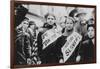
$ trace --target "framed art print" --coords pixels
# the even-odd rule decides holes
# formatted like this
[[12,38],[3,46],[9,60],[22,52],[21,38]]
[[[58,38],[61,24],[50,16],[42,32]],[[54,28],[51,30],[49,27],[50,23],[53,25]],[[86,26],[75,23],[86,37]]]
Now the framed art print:
[[51,66],[64,65],[83,64],[87,64],[96,63],[96,6],[94,5],[83,5],[73,4],[55,3],[42,2],[26,1],[19,1],[15,0],[15,1],[12,0],[11,3],[11,68],[19,68],[34,67]]

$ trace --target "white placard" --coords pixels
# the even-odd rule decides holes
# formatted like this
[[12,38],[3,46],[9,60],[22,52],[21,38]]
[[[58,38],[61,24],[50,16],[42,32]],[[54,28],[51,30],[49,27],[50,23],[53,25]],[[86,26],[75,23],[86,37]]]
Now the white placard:
[[82,40],[82,36],[76,32],[73,32],[67,39],[66,43],[64,45],[61,50],[62,50],[64,62],[66,62],[68,59],[72,54],[78,45],[81,40]]
[[47,31],[42,35],[42,37],[43,43],[42,41],[43,45],[43,49],[44,49],[50,45],[52,43],[58,39],[56,38],[58,38],[62,35],[54,29],[51,29]]

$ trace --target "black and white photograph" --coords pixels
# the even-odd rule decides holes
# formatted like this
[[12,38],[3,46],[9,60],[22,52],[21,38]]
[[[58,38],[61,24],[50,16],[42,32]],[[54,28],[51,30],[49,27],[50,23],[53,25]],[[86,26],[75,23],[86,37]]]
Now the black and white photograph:
[[41,3],[33,3],[16,2],[14,3],[13,18],[13,22],[14,30],[13,28],[14,33],[12,42],[13,41],[14,42],[12,47],[14,48],[12,56],[13,55],[12,59],[13,65],[23,65],[29,66],[30,65],[34,67],[35,66],[44,65],[42,66],[55,65],[64,65],[79,64],[83,64],[96,63],[96,11],[95,6],[73,5],[66,4],[62,5],[56,4],[56,5],[49,3],[51,4]]

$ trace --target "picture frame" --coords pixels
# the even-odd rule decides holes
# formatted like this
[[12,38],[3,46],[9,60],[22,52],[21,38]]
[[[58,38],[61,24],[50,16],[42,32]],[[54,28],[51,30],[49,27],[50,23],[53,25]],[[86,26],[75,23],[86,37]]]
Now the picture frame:
[[[15,0],[15,1],[12,0],[11,3],[11,34],[10,36],[11,42],[10,55],[11,53],[10,60],[11,68],[22,68],[35,67],[52,66],[68,65],[85,64],[96,63],[96,6],[94,5],[85,5],[75,4],[57,3],[42,2],[28,1],[19,1]],[[64,31],[61,35],[61,30],[59,26],[63,21],[66,21],[66,24],[68,20],[76,23],[77,19],[75,17],[83,19],[81,16],[85,17],[85,22],[87,26],[86,27],[84,26],[83,28],[84,23],[78,27],[76,24],[75,30],[76,30],[77,27],[78,34],[77,33],[73,33],[75,34],[69,38],[73,37],[73,41],[68,40],[66,41],[70,43],[66,45],[65,45],[66,43],[63,44],[64,40],[62,43],[62,38],[61,39],[58,37],[62,37],[62,36],[64,33],[64,37],[65,36]],[[55,24],[54,26],[58,27],[58,30],[60,30],[60,35],[56,34],[54,38],[52,34],[49,35],[53,37],[45,36],[49,33],[55,34],[50,31],[52,30],[48,30],[48,32],[46,32],[47,30],[47,28],[44,34],[44,26],[45,28],[50,27],[51,29],[51,26],[45,25],[43,24],[47,21],[45,17],[47,17],[48,17],[50,13],[55,18],[56,18],[56,24],[59,23],[57,26]],[[35,28],[35,32],[37,32],[35,36],[36,37],[34,41],[33,40],[28,31],[28,33],[25,32],[25,29],[23,30],[23,28],[21,29],[20,30],[21,26],[24,26],[23,22],[25,19],[26,23],[29,23],[27,27],[31,27],[32,24],[33,26],[35,22],[36,27]],[[91,25],[89,26],[89,23],[93,25],[94,32],[93,33],[94,37],[91,39],[94,39],[94,43],[90,44],[88,44],[90,39],[88,35],[90,30],[90,28],[88,27],[92,27]],[[41,36],[41,37],[46,39],[42,40],[43,42],[44,40],[43,48],[37,46],[42,44],[38,43],[38,35],[41,30],[42,27],[42,34],[45,37]],[[92,59],[89,61],[81,61],[77,62],[76,61],[78,61],[78,57],[79,59],[80,57],[84,59],[84,58],[87,59]],[[71,47],[72,45],[70,44],[74,43],[74,41],[77,34],[77,38],[79,37],[79,43],[77,39],[75,46]],[[54,43],[56,42],[55,46],[59,46],[57,47],[52,47],[53,45],[51,47],[48,45],[51,45],[54,41]],[[34,59],[34,50],[37,48],[37,52],[35,53],[39,56],[35,55],[36,56]],[[75,55],[74,50],[75,52],[78,46],[78,51],[79,50],[77,55]],[[64,58],[62,59],[64,60],[60,62],[60,59],[58,63],[58,58]],[[93,45],[93,50],[91,47],[85,47],[85,48],[82,46],[90,46]],[[84,56],[84,52],[85,53],[89,51],[90,52],[89,54],[88,54]],[[88,58],[87,55],[88,57],[91,52],[93,59],[90,57]],[[36,43],[34,44],[36,47],[36,48],[34,48],[33,43],[36,39]],[[39,53],[38,49],[40,48],[43,50]],[[82,56],[79,57],[80,53],[81,50],[82,52]],[[45,41],[47,39],[49,39],[49,41],[46,41],[47,44],[45,44]],[[60,49],[57,48],[62,45],[62,46]],[[47,16],[44,15],[47,13],[49,13]],[[56,55],[56,57],[52,58],[52,57]],[[23,33],[24,32],[24,39],[23,37]],[[70,57],[71,57],[73,58],[69,60]],[[23,57],[23,52],[24,50],[24,55]],[[65,51],[68,53],[69,54],[66,54]],[[58,54],[60,54],[61,52],[62,56]],[[71,55],[74,53],[74,55],[72,56]],[[66,46],[68,46],[68,50],[67,48]],[[75,61],[76,62],[73,62],[71,61]],[[87,16],[87,17],[84,16],[88,15]],[[65,31],[67,29],[63,30]],[[85,34],[83,33],[85,31]],[[91,35],[90,35],[91,37],[93,36]],[[78,45],[78,43],[79,44],[79,48]],[[66,55],[64,55],[65,52]],[[32,47],[31,45],[32,42]],[[67,27],[63,27],[65,28]],[[84,30],[86,29],[86,31]],[[80,31],[78,31],[79,29]],[[82,33],[82,29],[83,31]],[[81,37],[80,35],[81,33]],[[86,34],[86,38],[85,36]],[[22,44],[24,43],[24,45]],[[24,47],[22,46],[26,46]],[[23,47],[23,49],[21,48]],[[60,51],[58,51],[59,49]],[[67,57],[65,56],[67,55]],[[56,59],[57,57],[57,61]],[[63,17],[65,18],[62,18]],[[29,21],[26,21],[27,20]],[[39,38],[40,40],[40,37]],[[89,50],[88,49],[89,48]]]

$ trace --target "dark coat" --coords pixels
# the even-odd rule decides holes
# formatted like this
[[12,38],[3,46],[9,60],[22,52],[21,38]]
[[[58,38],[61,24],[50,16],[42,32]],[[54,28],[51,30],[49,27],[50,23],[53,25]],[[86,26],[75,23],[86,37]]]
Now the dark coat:
[[[59,59],[61,59],[62,58],[63,60],[63,53],[62,55],[61,48],[63,47],[67,40],[66,41],[67,36],[63,36],[63,35],[59,38],[58,39],[56,45],[58,48],[59,46]],[[67,63],[75,63],[76,62],[76,58],[78,54],[80,45],[80,42],[72,54],[68,59],[66,62]]]
[[30,42],[28,38],[28,36],[23,33],[20,33],[16,39],[16,43],[15,41],[16,45],[16,64],[27,64],[26,60],[28,60],[26,59],[30,57],[29,49],[30,51],[29,47],[30,49]]
[[38,49],[38,54],[42,62],[42,64],[46,64],[55,63],[59,63],[59,60],[58,56],[59,52],[59,48],[56,46],[54,45],[56,45],[56,41],[52,43],[46,48],[44,50],[42,49],[43,45],[42,44],[42,40],[41,35],[44,34],[40,32],[38,35],[37,41]]
[[95,48],[93,44],[91,39],[86,39],[88,40],[83,41],[81,46],[80,49],[81,61],[82,62],[90,63],[94,61],[95,57]]
[[[57,55],[59,50],[58,49],[57,45],[56,47],[55,44],[56,46],[56,41],[55,41],[52,43],[47,47],[43,50],[42,47],[43,49],[42,41],[42,37],[41,37],[44,32],[44,31],[40,32],[39,33],[37,39],[38,53],[38,57],[39,55],[41,62],[42,60],[42,64],[46,64],[55,63],[59,63],[58,55]],[[44,28],[48,30],[53,28],[54,27],[48,24],[46,22],[43,27]],[[54,25],[55,27],[55,24]]]

